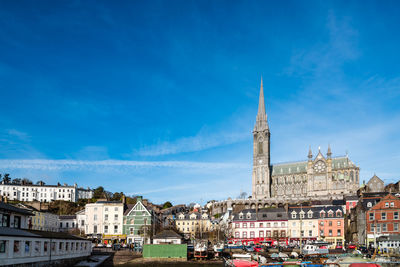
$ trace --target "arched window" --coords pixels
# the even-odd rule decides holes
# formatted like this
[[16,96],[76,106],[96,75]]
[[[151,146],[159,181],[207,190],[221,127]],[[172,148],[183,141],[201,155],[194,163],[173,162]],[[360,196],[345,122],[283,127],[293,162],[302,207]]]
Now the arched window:
[[263,154],[263,143],[261,138],[258,142],[258,154]]

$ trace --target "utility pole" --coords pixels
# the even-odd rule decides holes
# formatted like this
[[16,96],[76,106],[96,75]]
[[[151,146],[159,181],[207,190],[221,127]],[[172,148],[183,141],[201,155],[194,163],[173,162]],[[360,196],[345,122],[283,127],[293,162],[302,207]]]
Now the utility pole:
[[302,212],[301,214],[302,210],[302,203],[301,205],[301,209],[299,214],[300,216],[300,253],[302,253]]

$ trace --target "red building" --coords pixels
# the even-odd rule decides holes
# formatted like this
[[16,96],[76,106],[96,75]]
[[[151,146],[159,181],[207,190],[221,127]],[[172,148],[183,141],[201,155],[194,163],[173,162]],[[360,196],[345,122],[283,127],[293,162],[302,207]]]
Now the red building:
[[400,234],[399,226],[400,222],[400,199],[396,197],[391,194],[389,194],[380,200],[381,201],[374,205],[366,214],[367,218],[366,217],[367,226],[366,224],[367,236],[367,240],[369,244],[373,244],[375,238],[380,236],[387,235]]

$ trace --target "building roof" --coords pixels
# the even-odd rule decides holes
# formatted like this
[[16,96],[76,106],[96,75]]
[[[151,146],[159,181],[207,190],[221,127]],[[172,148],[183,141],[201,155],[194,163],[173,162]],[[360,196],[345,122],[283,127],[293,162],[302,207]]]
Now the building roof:
[[[331,205],[333,206],[304,206],[300,207],[296,206],[296,207],[293,206],[288,208],[288,213],[289,220],[292,219],[298,220],[299,216],[296,216],[296,218],[293,218],[292,215],[293,213],[300,214],[302,211],[305,214],[304,219],[311,219],[322,218],[326,219],[335,218],[343,218],[344,214],[344,211],[342,206],[341,205],[335,206]],[[338,215],[335,213],[339,210],[341,211],[341,215],[336,216]],[[331,217],[327,215],[331,210],[333,213]],[[307,216],[311,211],[311,217]],[[324,216],[321,215],[325,212]]]
[[152,238],[155,239],[169,239],[167,238],[174,239],[180,239],[183,237],[174,231],[172,230],[163,230],[163,231],[157,234]]
[[[283,208],[265,208],[263,209],[258,209],[257,211],[254,209],[245,209],[240,212],[236,213],[233,214],[233,220],[236,221],[250,221],[263,220],[274,221],[287,220],[288,216],[286,210]],[[241,215],[243,215],[242,219]]]
[[[272,167],[272,175],[280,175],[301,174],[301,173],[306,174],[307,172],[307,167],[308,161],[300,161],[296,162],[281,163],[273,164]],[[338,156],[340,157],[336,157],[332,158],[332,169],[335,170],[352,167],[356,167],[356,165],[346,156]]]
[[17,207],[3,202],[0,202],[0,210],[5,210],[11,212],[13,212],[30,216],[33,215],[29,210],[20,208]]
[[69,220],[76,219],[76,215],[60,215],[59,218],[61,220]]
[[33,230],[4,227],[0,227],[0,236],[11,236],[32,237],[38,238],[55,239],[60,239],[79,240],[86,240],[86,239],[76,236],[63,232],[52,232]]

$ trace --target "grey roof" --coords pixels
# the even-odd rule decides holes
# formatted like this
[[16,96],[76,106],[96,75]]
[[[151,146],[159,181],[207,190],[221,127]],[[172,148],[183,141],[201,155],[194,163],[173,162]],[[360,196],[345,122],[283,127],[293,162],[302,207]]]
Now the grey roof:
[[400,241],[400,235],[390,235],[386,236],[381,236],[377,238],[377,241]]
[[155,239],[163,239],[172,238],[176,239],[177,238],[181,239],[183,237],[174,231],[172,230],[163,230],[163,231],[157,234],[152,238]]
[[76,215],[60,215],[59,218],[61,220],[67,220],[76,219]]
[[354,200],[358,200],[359,198],[359,197],[355,195],[356,196],[346,196],[343,198],[347,201]]
[[[233,221],[246,221],[267,220],[272,220],[270,221],[279,220],[287,220],[288,216],[286,210],[283,208],[266,208],[262,209],[258,209],[257,211],[254,209],[245,209],[240,212],[236,213],[233,214]],[[239,218],[241,214],[243,214],[243,218]]]
[[5,210],[11,212],[13,212],[30,216],[33,215],[29,210],[20,208],[17,207],[3,202],[0,202],[0,210]]
[[[274,164],[272,166],[272,175],[280,175],[301,174],[306,174],[307,172],[307,167],[308,161],[299,161],[297,162],[280,163]],[[351,167],[356,167],[356,165],[350,160],[345,156],[339,156],[341,157],[336,157],[332,158],[332,169],[335,170]]]
[[0,227],[0,236],[15,236],[28,237],[43,238],[50,239],[48,238],[57,239],[63,239],[82,240],[86,240],[86,239],[76,236],[63,232],[52,232],[33,230],[4,227]]
[[[300,216],[296,216],[296,218],[292,218],[292,213],[295,212],[298,214],[302,211],[305,213],[304,219],[308,219],[325,218],[329,219],[330,218],[343,218],[344,214],[343,206],[339,205],[332,205],[330,206],[292,206],[288,208],[288,214],[289,220],[298,220]],[[331,209],[333,211],[333,215],[332,217],[328,217],[328,213]],[[341,216],[337,216],[336,213],[337,209],[341,211]],[[321,216],[321,211],[325,211],[325,216]],[[308,214],[311,210],[311,217],[308,216]]]

